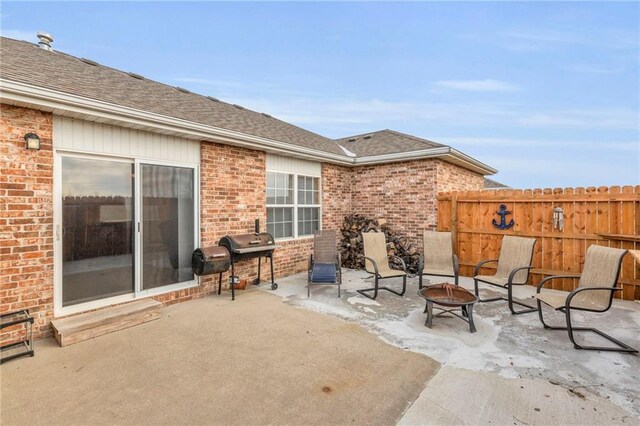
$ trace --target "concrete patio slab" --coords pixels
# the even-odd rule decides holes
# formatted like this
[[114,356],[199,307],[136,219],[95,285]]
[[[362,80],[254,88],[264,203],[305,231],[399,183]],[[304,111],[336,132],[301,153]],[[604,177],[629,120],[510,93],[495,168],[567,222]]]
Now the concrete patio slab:
[[431,379],[418,399],[411,407],[399,423],[400,426],[417,425],[479,425],[484,424],[507,425],[587,425],[638,424],[638,419],[629,413],[615,406],[605,399],[596,396],[580,387],[566,389],[542,379],[508,379],[493,373],[472,371],[458,368],[445,366]]
[[[424,300],[417,295],[417,279],[409,278],[407,294],[402,298],[382,290],[376,302],[356,294],[357,289],[372,286],[373,279],[364,271],[344,270],[343,295],[338,299],[335,287],[313,287],[311,298],[306,298],[306,273],[279,279],[280,287],[276,292],[289,304],[341,317],[365,327],[385,341],[398,347],[427,355],[449,367],[465,371],[470,379],[455,394],[464,402],[469,396],[469,389],[483,385],[483,381],[474,384],[472,378],[486,377],[475,373],[490,372],[493,382],[499,379],[528,379],[531,383],[543,381],[549,385],[554,398],[565,401],[568,390],[578,389],[597,410],[609,406],[611,418],[629,420],[625,415],[637,420],[640,413],[640,356],[619,353],[575,350],[564,331],[543,330],[536,313],[514,316],[509,313],[505,302],[477,303],[473,313],[478,333],[471,334],[466,323],[452,316],[435,317],[432,330],[425,327]],[[576,315],[576,322],[597,321],[597,326],[636,348],[640,347],[640,303],[616,300],[608,313]],[[566,418],[592,425],[594,417],[580,404],[565,405]],[[536,290],[532,287],[517,288],[516,296],[521,299],[529,299]],[[548,309],[550,320],[561,325],[565,317]],[[521,412],[509,403],[504,408],[507,416]],[[530,404],[545,404],[544,393],[540,393]],[[471,289],[473,284],[470,278],[461,278],[461,286]],[[479,423],[493,422],[493,417],[472,417]],[[588,335],[580,337],[590,342],[607,343]],[[483,287],[483,296],[496,295],[496,291]],[[443,406],[456,408],[460,405],[460,401],[453,400]],[[500,380],[500,386],[513,386],[514,382]],[[390,280],[392,286],[400,286],[400,280]],[[431,283],[444,282],[446,279],[432,279]],[[555,414],[545,420],[555,423]]]
[[244,291],[232,303],[227,296],[212,296],[164,308],[162,319],[60,349],[52,338],[36,342],[36,356],[5,363],[1,368],[1,425],[34,424],[231,424],[244,425],[267,424],[395,424],[439,367],[438,363],[422,355],[387,345],[358,325],[283,304],[280,298],[258,291]]

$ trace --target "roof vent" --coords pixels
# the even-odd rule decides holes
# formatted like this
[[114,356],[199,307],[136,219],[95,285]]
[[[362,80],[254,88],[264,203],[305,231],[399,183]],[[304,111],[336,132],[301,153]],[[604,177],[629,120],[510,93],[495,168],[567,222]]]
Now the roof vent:
[[232,105],[238,109],[242,110],[246,109],[245,108],[239,105],[235,104]]
[[51,44],[53,42],[53,38],[49,33],[43,32],[38,32],[37,35],[39,41],[38,43],[40,48],[41,48],[48,51],[53,51]]
[[356,138],[350,138],[349,137],[348,142],[354,142],[358,139]]
[[216,102],[220,102],[220,100],[214,97],[210,96],[206,96],[206,98],[212,101]]
[[98,66],[100,65],[96,62],[92,60],[85,58],[80,58],[80,62],[81,61],[87,64],[94,66]]
[[263,112],[264,113],[260,113],[264,116],[270,118],[272,118],[272,116],[268,114]]
[[374,136],[372,135],[366,135],[362,138],[365,139],[370,139]]
[[128,72],[128,75],[132,77],[140,80],[144,80],[145,79],[142,75],[131,72]]
[[177,90],[184,93],[191,93],[190,91],[184,88],[180,87],[176,87],[176,91]]

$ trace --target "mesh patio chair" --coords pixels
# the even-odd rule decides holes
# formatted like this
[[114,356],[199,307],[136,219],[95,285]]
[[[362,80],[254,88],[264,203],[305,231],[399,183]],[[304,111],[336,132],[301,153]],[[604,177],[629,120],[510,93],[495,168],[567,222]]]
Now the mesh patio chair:
[[[406,266],[403,260],[397,256],[390,256],[400,260],[403,270],[393,270],[389,265],[389,261],[387,252],[386,241],[384,233],[372,232],[362,233],[364,246],[365,266],[365,270],[374,275],[375,283],[373,288],[357,290],[358,293],[370,299],[376,299],[379,290],[385,290],[397,295],[403,296],[406,290]],[[403,281],[402,291],[398,292],[388,287],[379,287],[379,280],[395,277],[402,277]],[[373,292],[372,296],[366,293],[369,292]]]
[[338,298],[341,294],[340,286],[342,282],[341,259],[336,247],[336,230],[324,230],[314,232],[314,250],[312,255],[310,255],[308,266],[308,298],[310,294],[311,285],[337,285],[338,289]]
[[[512,292],[515,285],[526,285],[530,271],[536,239],[511,236],[508,235],[503,237],[499,259],[481,261],[475,268],[474,275],[474,283],[475,293],[478,297],[480,302],[490,302],[502,300],[506,300],[512,314],[522,314],[537,311],[535,307],[519,302],[514,300]],[[480,298],[479,293],[478,282],[482,282],[494,286],[500,287],[507,290],[507,297],[497,297],[485,299]],[[495,275],[477,275],[483,265],[491,262],[496,262],[498,263]],[[516,311],[514,308],[514,304],[526,307],[527,309]]]
[[[582,275],[560,275],[547,277],[538,284],[536,296],[540,320],[545,328],[555,330],[566,330],[570,340],[576,349],[611,351],[617,351],[629,353],[639,353],[637,350],[595,328],[589,327],[573,327],[571,319],[571,311],[575,310],[602,313],[611,308],[614,293],[623,289],[616,286],[623,258],[628,250],[592,245],[587,250]],[[555,278],[580,278],[578,287],[570,293],[562,292],[541,292],[543,286]],[[576,331],[593,332],[615,344],[616,347],[587,346],[578,344],[573,336]],[[541,302],[556,310],[565,313],[567,327],[551,326],[544,322]]]
[[459,279],[459,269],[457,256],[453,253],[451,232],[423,231],[423,253],[420,257],[418,269],[419,285],[420,290],[423,286],[423,276],[453,277],[456,285],[458,285]]

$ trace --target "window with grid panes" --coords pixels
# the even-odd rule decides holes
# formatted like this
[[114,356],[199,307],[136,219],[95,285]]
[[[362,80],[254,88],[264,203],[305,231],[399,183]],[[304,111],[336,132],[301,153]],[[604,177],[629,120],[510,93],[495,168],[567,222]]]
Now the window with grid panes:
[[267,230],[276,239],[301,237],[312,235],[315,230],[320,229],[320,178],[293,174],[274,172],[267,172]]

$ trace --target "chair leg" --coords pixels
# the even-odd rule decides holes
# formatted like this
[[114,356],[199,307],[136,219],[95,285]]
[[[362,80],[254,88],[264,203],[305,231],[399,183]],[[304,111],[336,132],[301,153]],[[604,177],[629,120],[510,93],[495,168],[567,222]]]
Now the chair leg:
[[[519,302],[513,300],[513,284],[508,284],[508,297],[507,299],[510,312],[511,311],[512,315],[516,315],[534,312],[537,311],[537,308],[523,303]],[[529,308],[518,311],[514,310],[514,304],[515,304]]]
[[546,323],[545,322],[543,316],[543,311],[542,307],[541,302],[538,298],[536,301],[538,309],[539,318],[542,324],[545,329],[559,329],[558,327],[554,327],[549,325]]
[[[379,279],[377,275],[375,277],[374,286],[373,288],[369,288],[365,289],[357,290],[357,294],[358,293],[370,299],[375,300],[377,297],[378,293]],[[373,296],[368,295],[366,292],[370,292],[370,290],[374,292]]]
[[485,299],[481,299],[479,293],[479,289],[478,282],[479,281],[474,278],[474,286],[475,294],[478,298],[479,303],[480,302],[492,302],[502,300],[506,300],[502,297],[497,297]]
[[[565,312],[564,309],[559,310],[565,314],[567,327],[556,326],[552,326],[544,322],[543,311],[540,300],[537,300],[539,318],[545,329],[568,331],[568,336],[575,349],[588,350],[614,351],[635,354],[639,351],[610,336],[595,328],[579,327],[573,327],[571,320],[570,312]],[[575,341],[574,334],[577,331],[581,332],[586,331],[595,333],[615,344],[618,347],[606,347],[586,346],[580,345]]]
[[[595,328],[581,327],[574,327],[572,326],[570,310],[569,308],[566,312],[565,310],[568,335],[570,340],[573,344],[575,349],[588,350],[615,351],[629,353],[638,353],[638,350],[631,347],[609,335]],[[617,346],[618,347],[583,346],[577,343],[574,338],[574,331],[587,331],[595,333],[599,335]]]
[[[399,296],[403,296],[406,291],[406,274],[403,278],[403,287],[401,292],[395,291],[395,290],[385,286],[383,287],[379,287],[379,278],[377,275],[375,278],[375,284],[373,288],[357,290],[357,294],[358,293],[368,298],[375,300],[377,297],[379,290],[384,290],[392,293]],[[365,293],[372,291],[374,292],[373,297]]]
[[[519,302],[513,299],[512,290],[512,284],[507,285],[507,298],[501,296],[490,298],[484,299],[480,298],[479,291],[478,280],[474,279],[474,286],[475,294],[478,298],[478,301],[484,303],[488,302],[501,301],[507,301],[510,312],[515,315],[534,312],[538,310],[538,309],[525,303]],[[516,311],[513,304],[528,308],[522,310]]]
[[401,292],[398,292],[390,288],[385,286],[380,288],[381,289],[388,291],[394,294],[399,296],[403,296],[405,294],[406,290],[406,274],[403,278],[403,287]]

